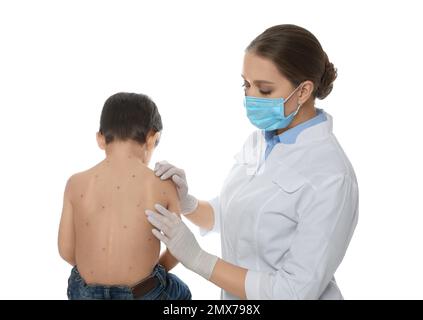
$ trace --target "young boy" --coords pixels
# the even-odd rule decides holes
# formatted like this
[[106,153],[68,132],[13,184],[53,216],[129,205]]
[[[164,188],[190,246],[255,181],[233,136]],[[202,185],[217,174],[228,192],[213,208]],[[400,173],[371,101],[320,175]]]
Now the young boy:
[[158,143],[162,126],[160,115],[155,104],[146,95],[130,93],[117,93],[106,100],[102,111],[97,141],[100,148],[105,150],[106,158],[92,168],[70,177],[65,187],[63,210],[59,230],[58,246],[61,257],[73,266],[68,283],[68,299],[191,299],[190,289],[176,276],[167,272],[177,264],[176,259],[166,250],[160,257],[160,243],[151,231],[153,227],[146,218],[145,210],[154,208],[154,203],[160,203],[173,212],[180,212],[177,193],[172,181],[161,181],[147,166]]

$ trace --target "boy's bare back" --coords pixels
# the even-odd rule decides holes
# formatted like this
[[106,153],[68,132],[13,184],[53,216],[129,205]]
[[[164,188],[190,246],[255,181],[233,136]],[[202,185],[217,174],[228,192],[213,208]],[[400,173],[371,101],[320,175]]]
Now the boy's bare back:
[[119,285],[132,285],[149,275],[158,261],[160,252],[160,243],[153,235],[151,231],[153,227],[146,218],[145,210],[154,208],[154,203],[159,203],[173,211],[178,211],[177,194],[174,185],[169,181],[162,181],[155,176],[153,172],[138,159],[134,157],[128,157],[124,159],[106,159],[94,167],[84,172],[76,174],[69,179],[66,191],[72,204],[72,208],[75,236],[75,262],[81,275],[88,284]]

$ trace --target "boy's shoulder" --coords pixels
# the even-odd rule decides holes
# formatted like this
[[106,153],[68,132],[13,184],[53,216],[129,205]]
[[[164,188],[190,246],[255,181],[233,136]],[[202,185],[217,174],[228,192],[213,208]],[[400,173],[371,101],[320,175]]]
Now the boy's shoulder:
[[179,201],[179,200],[176,187],[174,183],[171,179],[162,180],[158,177],[156,177],[156,178],[158,182],[157,187],[159,191],[160,189],[160,197],[167,203],[168,209],[174,212],[180,212]]
[[[155,191],[156,197],[166,203],[170,204],[171,203],[175,204],[176,207],[179,202],[177,192],[175,185],[171,179],[163,180],[154,173],[154,171],[146,166],[142,166],[142,174],[144,182],[151,186]],[[65,192],[69,198],[74,198],[74,193],[82,190],[89,182],[92,179],[99,173],[99,165],[96,165],[86,170],[74,173],[68,178],[65,189]]]
[[166,180],[163,180],[159,177],[155,175],[154,171],[148,168],[148,173],[144,176],[148,177],[148,181],[147,183],[151,185],[157,192],[157,193],[161,195],[160,199],[164,196],[170,196],[174,194],[175,193],[176,195],[176,189],[174,185],[170,179]]
[[93,173],[95,176],[95,170],[96,166],[93,167],[88,169],[84,171],[77,172],[71,175],[67,180],[65,189],[65,193],[66,193],[70,196],[72,195],[73,191],[73,190],[78,189],[86,182],[89,177],[93,176]]
[[165,204],[169,207],[173,208],[175,211],[179,211],[179,200],[176,187],[174,183],[171,179],[162,180],[159,176],[156,175],[154,171],[145,165],[141,166],[143,173],[144,182],[151,186],[154,191],[155,196],[161,203]]
[[170,196],[173,196],[177,194],[177,191],[175,185],[171,179],[163,180],[161,180],[158,176],[157,179],[159,182],[160,188]]
[[84,171],[78,172],[75,173],[70,176],[67,181],[68,184],[73,185],[80,183],[83,179],[84,180],[93,173],[93,168],[91,168],[89,169]]
[[149,176],[149,183],[155,191],[157,199],[161,201],[161,203],[165,204],[171,207],[175,209],[173,210],[178,210],[179,199],[175,185],[171,179],[162,180],[159,176],[157,176],[153,170],[147,167],[146,167],[148,178]]

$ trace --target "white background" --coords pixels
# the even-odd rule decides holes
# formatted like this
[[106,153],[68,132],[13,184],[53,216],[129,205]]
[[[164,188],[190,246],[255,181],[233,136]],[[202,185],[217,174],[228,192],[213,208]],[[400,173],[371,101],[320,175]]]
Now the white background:
[[[0,1],[0,135],[1,139],[0,174],[0,299],[66,299],[66,289],[70,266],[60,259],[57,249],[57,232],[65,183],[70,174],[89,168],[104,157],[95,140],[101,109],[106,98],[117,91],[141,92],[150,95],[159,107],[164,125],[162,140],[149,166],[164,158],[186,170],[191,192],[201,199],[209,199],[217,194],[238,150],[249,132],[254,129],[247,119],[242,105],[241,70],[244,49],[255,36],[274,24],[292,23],[305,27],[315,34],[339,72],[332,95],[316,104],[334,117],[334,131],[356,170],[360,191],[360,216],[357,228],[343,262],[336,273],[336,279],[346,299],[423,299],[423,276],[422,133],[423,107],[421,101],[422,56],[421,33],[423,29],[420,1],[209,1],[53,1],[14,1]],[[218,299],[221,290],[179,265],[173,271],[190,285],[194,299]],[[220,241],[217,234],[199,239],[204,248],[216,254],[220,253]]]

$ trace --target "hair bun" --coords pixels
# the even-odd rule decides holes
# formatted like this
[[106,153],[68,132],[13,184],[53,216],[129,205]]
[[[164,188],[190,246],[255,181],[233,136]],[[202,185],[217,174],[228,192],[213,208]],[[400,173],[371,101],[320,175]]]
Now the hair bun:
[[325,69],[323,73],[319,84],[316,93],[316,97],[320,99],[323,99],[329,95],[333,88],[333,83],[334,81],[337,77],[337,71],[333,64],[329,60],[327,56],[326,55]]

